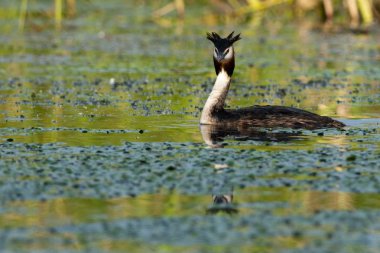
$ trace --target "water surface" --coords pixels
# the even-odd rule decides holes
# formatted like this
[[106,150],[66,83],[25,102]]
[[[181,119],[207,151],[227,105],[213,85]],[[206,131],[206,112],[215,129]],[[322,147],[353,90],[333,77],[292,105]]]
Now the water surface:
[[[47,6],[31,3],[24,30],[18,32],[17,4],[7,0],[4,6],[8,11],[0,16],[0,131],[1,151],[0,168],[0,236],[6,241],[0,248],[5,252],[93,252],[233,252],[363,252],[375,252],[379,245],[379,212],[380,70],[380,34],[376,29],[366,36],[347,32],[325,33],[307,21],[299,23],[289,22],[286,17],[274,18],[275,12],[258,23],[252,22],[219,21],[212,9],[197,5],[190,7],[185,20],[181,21],[172,16],[158,22],[152,20],[149,13],[158,6],[136,5],[122,1],[78,3],[79,16],[64,20],[61,30],[55,30],[52,20],[41,12]],[[231,30],[241,31],[243,39],[236,44],[236,68],[227,103],[229,107],[271,104],[293,106],[338,119],[348,126],[343,130],[294,131],[290,130],[264,130],[269,138],[251,138],[229,135],[219,141],[219,148],[210,148],[204,141],[198,123],[201,109],[212,87],[215,76],[212,63],[212,46],[205,38],[206,31],[216,31],[226,34]],[[212,194],[233,194],[234,201],[225,207],[212,204]],[[288,138],[272,137],[283,131]],[[218,212],[208,212],[215,207]]]

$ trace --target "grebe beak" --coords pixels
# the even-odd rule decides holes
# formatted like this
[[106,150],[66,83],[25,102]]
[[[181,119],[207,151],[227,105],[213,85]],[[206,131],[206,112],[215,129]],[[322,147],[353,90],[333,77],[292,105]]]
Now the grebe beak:
[[224,60],[225,55],[222,53],[218,53],[216,59],[219,63],[220,62],[223,60]]

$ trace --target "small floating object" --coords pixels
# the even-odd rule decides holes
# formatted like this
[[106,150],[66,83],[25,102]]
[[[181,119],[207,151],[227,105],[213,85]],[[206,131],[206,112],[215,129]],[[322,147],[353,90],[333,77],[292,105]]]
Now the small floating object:
[[217,170],[224,169],[228,168],[228,165],[226,164],[214,164],[214,169]]
[[106,33],[104,31],[100,31],[97,35],[98,35],[98,38],[103,39],[106,37]]

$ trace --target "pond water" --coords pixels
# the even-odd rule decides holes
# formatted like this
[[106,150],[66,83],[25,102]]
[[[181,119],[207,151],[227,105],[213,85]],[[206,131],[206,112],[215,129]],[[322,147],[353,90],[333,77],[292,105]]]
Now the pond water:
[[[150,13],[160,5],[144,5],[122,1],[94,1],[78,3],[78,17],[64,20],[60,30],[55,31],[48,4],[31,2],[23,31],[18,31],[18,4],[7,0],[0,14],[0,112],[0,235],[2,252],[376,252],[379,246],[380,208],[380,32],[377,27],[368,34],[355,34],[343,29],[326,32],[320,29],[318,23],[310,21],[289,22],[287,15],[277,17],[281,7],[265,16],[238,22],[232,18],[220,18],[211,8],[196,4],[190,5],[185,20],[179,20],[174,16],[152,21]],[[260,135],[254,137],[226,135],[211,149],[198,123],[201,109],[212,87],[215,76],[212,61],[212,44],[204,38],[207,31],[216,31],[226,34],[233,30],[242,33],[242,40],[236,43],[236,67],[227,103],[230,108],[262,104],[293,106],[338,119],[348,126],[343,130],[318,130],[260,129]],[[225,196],[229,204],[213,205],[213,196]]]

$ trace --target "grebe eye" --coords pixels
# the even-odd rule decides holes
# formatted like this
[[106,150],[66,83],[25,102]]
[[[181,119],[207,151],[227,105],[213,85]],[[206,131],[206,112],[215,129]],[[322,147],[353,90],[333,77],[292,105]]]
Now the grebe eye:
[[225,49],[225,53],[224,51],[225,55],[229,53],[229,49],[227,49],[226,51]]

